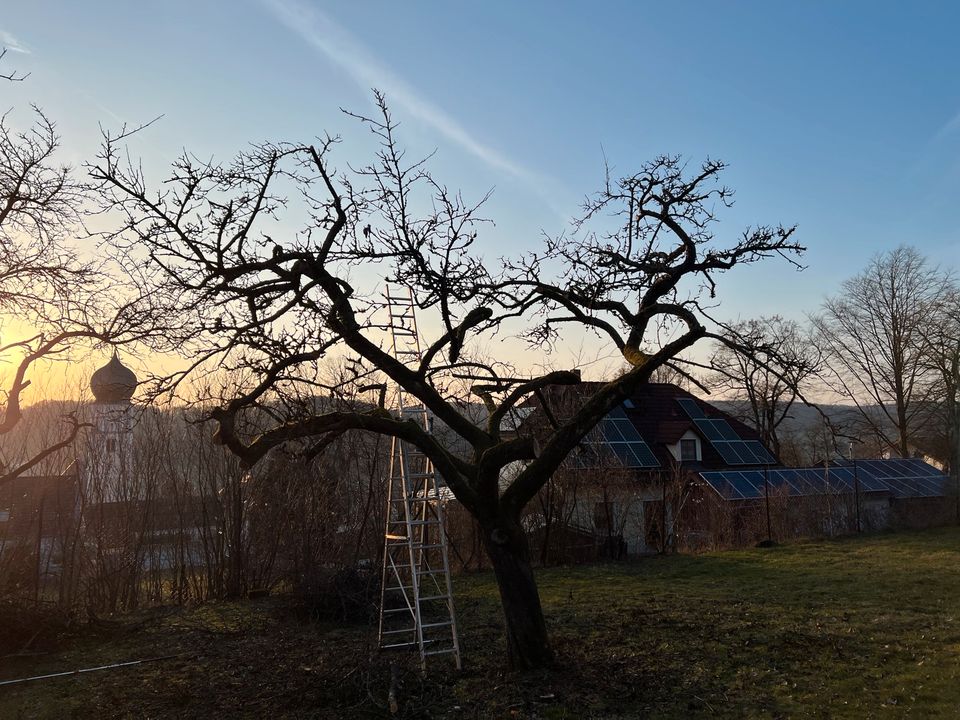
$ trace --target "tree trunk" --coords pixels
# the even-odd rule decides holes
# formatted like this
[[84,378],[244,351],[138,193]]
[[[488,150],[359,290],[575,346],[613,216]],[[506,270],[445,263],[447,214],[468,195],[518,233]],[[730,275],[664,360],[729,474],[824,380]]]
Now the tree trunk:
[[496,577],[504,615],[506,636],[511,667],[517,670],[524,670],[547,667],[552,664],[553,656],[550,648],[541,604],[530,560],[529,544],[518,522],[501,521],[482,525],[485,548],[490,558]]

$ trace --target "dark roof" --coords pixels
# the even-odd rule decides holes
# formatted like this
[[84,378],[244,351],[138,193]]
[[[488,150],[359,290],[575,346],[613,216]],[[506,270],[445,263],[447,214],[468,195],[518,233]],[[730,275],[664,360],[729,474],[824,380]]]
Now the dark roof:
[[669,420],[661,423],[658,427],[660,441],[667,444],[674,444],[680,440],[688,431],[692,431],[700,435],[696,428],[690,420]]
[[[716,469],[729,467],[710,442],[696,426],[677,401],[686,398],[694,401],[708,419],[724,419],[741,439],[747,441],[759,441],[760,437],[754,429],[734,417],[676,385],[665,383],[647,383],[634,392],[624,406],[624,411],[642,437],[651,448],[662,468],[668,468],[674,460],[666,446],[676,444],[683,435],[690,431],[700,438],[702,463],[683,463],[692,469]],[[569,415],[604,384],[597,382],[584,382],[576,385],[558,385],[547,388],[543,393],[552,412],[560,418]],[[535,426],[544,424],[545,418],[536,410],[523,424]],[[539,400],[534,398],[524,404],[539,407]]]
[[690,419],[676,400],[683,398],[693,400],[708,418],[726,420],[737,435],[744,440],[759,440],[759,435],[751,428],[737,419],[676,385],[664,383],[647,383],[629,398],[634,407],[625,411],[642,437],[650,444],[664,467],[668,467],[672,457],[665,446],[675,444],[686,432],[691,431],[700,438],[702,463],[684,463],[691,466],[704,468],[727,467],[726,463],[709,441]]
[[73,516],[77,500],[77,483],[76,466],[72,466],[66,473],[60,475],[20,476],[0,485],[0,536],[9,539],[40,536],[49,537],[60,535]]
[[[74,527],[80,506],[79,483],[75,465],[62,475],[20,476],[0,486],[0,541],[33,540],[37,537],[63,537],[65,532]],[[152,532],[209,526],[220,511],[216,503],[206,507],[202,498],[195,496],[175,498],[155,498],[148,501],[140,499],[97,503],[89,502],[83,509],[84,523],[97,527],[98,534],[104,527],[121,532],[129,527]]]

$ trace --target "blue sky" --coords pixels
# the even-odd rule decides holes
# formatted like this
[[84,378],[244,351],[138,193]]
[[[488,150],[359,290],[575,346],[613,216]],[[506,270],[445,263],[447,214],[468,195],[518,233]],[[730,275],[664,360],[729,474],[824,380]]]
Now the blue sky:
[[733,238],[750,222],[799,224],[798,238],[809,247],[804,274],[774,261],[734,272],[721,285],[722,315],[730,317],[777,313],[800,318],[865,264],[871,254],[904,243],[917,246],[937,263],[960,268],[960,55],[955,48],[960,9],[955,3],[809,2],[613,2],[600,4],[547,2],[320,2],[309,0],[138,3],[38,1],[9,3],[0,19],[0,41],[13,49],[7,63],[33,73],[25,84],[1,86],[0,108],[14,107],[14,121],[27,122],[26,102],[37,102],[60,124],[66,154],[74,163],[90,157],[98,140],[98,124],[138,123],[164,115],[136,147],[155,174],[182,148],[223,158],[252,140],[306,140],[328,130],[345,135],[340,158],[357,160],[367,147],[365,135],[338,108],[368,111],[372,84],[386,91],[412,152],[439,151],[433,168],[442,180],[475,198],[496,187],[486,214],[497,222],[482,241],[488,258],[536,245],[541,228],[554,233],[602,179],[604,154],[624,174],[660,153],[680,153],[695,161],[709,155],[731,163],[725,182],[737,190],[737,202],[717,230]]

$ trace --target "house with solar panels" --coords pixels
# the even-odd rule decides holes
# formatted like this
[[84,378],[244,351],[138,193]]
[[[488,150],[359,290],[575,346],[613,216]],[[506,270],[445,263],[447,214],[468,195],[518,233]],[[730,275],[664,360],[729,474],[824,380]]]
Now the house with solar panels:
[[[571,453],[527,518],[527,528],[544,562],[604,556],[613,557],[662,551],[676,546],[690,549],[752,544],[765,539],[829,535],[901,525],[921,526],[949,521],[956,504],[946,475],[919,459],[902,459],[845,461],[812,468],[785,468],[761,441],[755,429],[676,385],[650,382],[614,410]],[[528,405],[527,415],[517,431],[533,434],[571,414],[597,384],[583,383],[577,386],[553,386]]]

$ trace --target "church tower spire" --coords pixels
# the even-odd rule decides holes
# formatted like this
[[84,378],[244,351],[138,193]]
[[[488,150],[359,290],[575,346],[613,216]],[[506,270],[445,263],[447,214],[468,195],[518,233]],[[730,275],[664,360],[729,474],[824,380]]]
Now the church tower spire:
[[132,473],[133,435],[133,413],[130,401],[138,384],[136,374],[122,363],[115,350],[113,356],[107,364],[95,371],[91,377],[90,384],[95,400],[92,406],[94,428],[90,435],[86,470],[87,488],[90,501],[96,503],[122,501],[136,499]]

